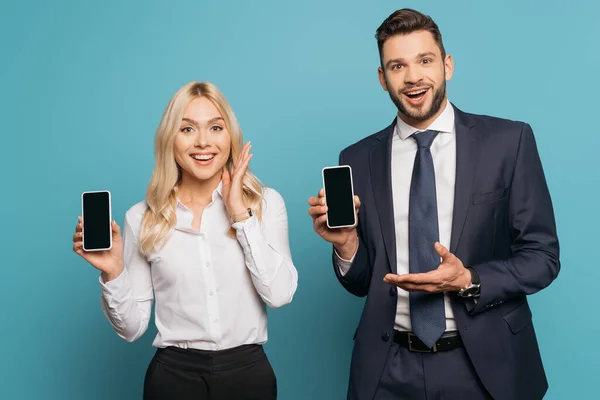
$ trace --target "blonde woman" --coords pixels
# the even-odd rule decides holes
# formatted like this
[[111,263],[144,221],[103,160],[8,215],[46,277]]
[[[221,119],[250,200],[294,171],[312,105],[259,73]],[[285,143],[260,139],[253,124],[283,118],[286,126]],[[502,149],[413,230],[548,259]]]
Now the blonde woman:
[[244,145],[240,127],[228,102],[214,85],[204,82],[193,82],[184,86],[173,96],[164,113],[155,137],[156,162],[145,200],[130,208],[125,215],[122,239],[119,226],[113,221],[113,249],[103,252],[85,252],[82,248],[81,216],[74,237],[74,251],[100,271],[101,303],[103,311],[118,335],[129,342],[136,340],[147,330],[153,300],[155,300],[155,321],[158,333],[152,345],[158,348],[146,372],[144,384],[144,399],[277,399],[276,378],[261,345],[267,341],[267,322],[266,305],[276,308],[290,303],[297,288],[297,274],[289,249],[287,213],[283,199],[275,190],[264,187],[248,168],[252,156],[249,142]]

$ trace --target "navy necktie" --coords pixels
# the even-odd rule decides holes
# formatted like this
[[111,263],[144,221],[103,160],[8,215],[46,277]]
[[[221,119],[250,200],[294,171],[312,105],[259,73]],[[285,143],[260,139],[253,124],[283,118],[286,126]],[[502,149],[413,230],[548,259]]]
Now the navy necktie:
[[[439,240],[438,218],[434,167],[430,147],[438,132],[429,130],[414,134],[410,136],[417,142],[418,148],[415,160],[410,189],[409,210],[409,267],[410,273],[425,273],[437,268],[440,263],[440,257],[434,249],[435,242]],[[412,330],[430,349],[445,331],[445,316],[443,293],[429,294],[422,292],[410,292],[409,297]]]

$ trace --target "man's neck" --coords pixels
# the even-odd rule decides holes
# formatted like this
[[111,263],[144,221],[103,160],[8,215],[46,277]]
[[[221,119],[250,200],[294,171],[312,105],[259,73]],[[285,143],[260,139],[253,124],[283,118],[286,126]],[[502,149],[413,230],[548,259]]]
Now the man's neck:
[[447,106],[447,98],[444,98],[442,105],[438,111],[431,117],[426,120],[419,120],[411,118],[407,116],[399,111],[397,114],[399,118],[407,124],[411,126],[420,130],[423,130],[430,126],[444,111]]

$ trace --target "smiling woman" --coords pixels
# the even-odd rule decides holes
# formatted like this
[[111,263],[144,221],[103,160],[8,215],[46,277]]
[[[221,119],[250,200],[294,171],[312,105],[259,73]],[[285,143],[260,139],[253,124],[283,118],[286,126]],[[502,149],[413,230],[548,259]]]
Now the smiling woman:
[[291,302],[297,287],[297,274],[289,249],[287,213],[283,199],[275,190],[264,187],[248,168],[251,157],[249,143],[244,144],[240,127],[228,102],[214,85],[204,82],[191,82],[177,91],[166,108],[155,136],[156,162],[145,200],[133,206],[126,212],[123,238],[117,224],[113,222],[113,247],[108,251],[89,253],[82,249],[81,220],[73,238],[75,252],[101,271],[102,308],[116,333],[127,341],[137,340],[148,328],[152,302],[156,298],[155,319],[158,332],[153,344],[158,349],[146,372],[143,399],[209,399],[222,399],[235,400],[248,398],[275,399],[277,395],[276,377],[262,347],[267,339],[266,306],[280,307]]

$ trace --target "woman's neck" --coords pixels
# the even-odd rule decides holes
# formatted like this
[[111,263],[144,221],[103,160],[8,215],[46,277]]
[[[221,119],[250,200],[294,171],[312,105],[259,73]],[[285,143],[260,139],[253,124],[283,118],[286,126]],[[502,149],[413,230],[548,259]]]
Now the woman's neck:
[[219,185],[222,177],[218,174],[205,181],[199,180],[184,173],[178,191],[178,197],[180,201],[187,205],[207,206],[212,200],[212,195]]

